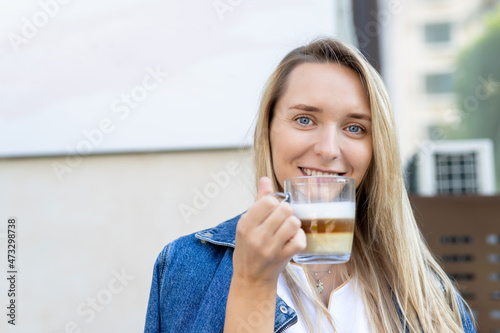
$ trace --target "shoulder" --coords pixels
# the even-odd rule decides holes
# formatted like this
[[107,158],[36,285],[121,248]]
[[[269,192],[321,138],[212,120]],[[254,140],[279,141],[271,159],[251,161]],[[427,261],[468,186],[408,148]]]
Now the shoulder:
[[[235,242],[236,227],[241,215],[241,214],[221,223],[215,227],[206,229],[184,236],[180,237],[172,242],[167,244],[165,248],[180,249],[187,252],[194,251],[202,244],[208,243],[223,247],[230,247],[234,248]],[[190,245],[193,247],[188,247]]]
[[165,246],[158,256],[155,265],[159,278],[163,277],[165,271],[168,266],[170,270],[177,267],[181,268],[189,265],[195,262],[197,266],[202,265],[206,266],[212,263],[216,263],[227,250],[234,248],[236,227],[238,221],[241,215],[239,215],[212,228],[205,229],[191,234],[180,237]]
[[235,231],[239,215],[212,228],[207,229],[178,238],[165,246],[158,256],[155,265],[148,309],[146,327],[152,327],[151,332],[188,332],[195,332],[206,331],[200,328],[215,322],[223,328],[224,321],[217,321],[219,317],[213,314],[224,313],[225,302],[223,297],[227,297],[232,275],[232,259]]

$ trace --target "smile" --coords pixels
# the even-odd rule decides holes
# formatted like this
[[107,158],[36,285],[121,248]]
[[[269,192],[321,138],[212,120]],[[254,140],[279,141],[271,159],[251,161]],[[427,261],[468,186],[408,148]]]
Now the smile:
[[304,173],[309,176],[338,176],[342,173],[334,172],[322,171],[318,170],[300,167],[299,167],[303,173]]

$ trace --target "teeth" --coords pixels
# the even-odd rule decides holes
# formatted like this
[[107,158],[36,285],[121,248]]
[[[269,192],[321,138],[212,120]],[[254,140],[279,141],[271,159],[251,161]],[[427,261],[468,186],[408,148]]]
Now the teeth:
[[338,173],[334,173],[324,172],[313,170],[305,168],[300,168],[309,176],[338,176]]

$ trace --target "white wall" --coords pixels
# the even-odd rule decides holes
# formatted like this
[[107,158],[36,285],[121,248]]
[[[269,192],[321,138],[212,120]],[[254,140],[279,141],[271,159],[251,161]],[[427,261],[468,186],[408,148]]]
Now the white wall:
[[[139,332],[143,330],[153,266],[157,256],[165,244],[182,235],[213,226],[244,211],[253,200],[254,182],[249,151],[225,150],[218,151],[88,156],[59,180],[53,170],[53,163],[64,163],[67,157],[10,159],[0,159],[0,266],[3,272],[7,272],[6,251],[7,218],[14,215],[18,220],[17,240],[18,274],[17,324],[15,328],[6,323],[6,309],[2,310],[0,332],[81,332],[122,332]],[[3,277],[0,282],[1,298],[6,302],[7,282]],[[182,215],[180,209],[189,207],[199,214]],[[124,273],[130,278],[122,283],[115,277]],[[209,194],[204,203],[197,191]],[[92,298],[96,300],[96,311],[92,307]]]
[[0,56],[0,142],[10,141],[10,145],[0,145],[0,157],[63,155],[69,152],[104,153],[237,147],[245,137],[245,133],[254,116],[263,84],[282,57],[292,49],[320,35],[336,35],[336,25],[348,19],[337,14],[337,7],[332,0],[256,0],[252,1],[202,0],[180,1],[132,0],[88,0],[84,2],[61,0],[19,1],[0,1]]

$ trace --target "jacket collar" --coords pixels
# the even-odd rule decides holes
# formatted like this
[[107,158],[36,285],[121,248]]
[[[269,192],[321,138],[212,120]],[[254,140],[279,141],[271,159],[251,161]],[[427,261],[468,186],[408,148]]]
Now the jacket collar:
[[207,229],[196,233],[195,237],[201,240],[217,245],[235,248],[235,244],[236,226],[241,216],[241,214],[233,218],[224,222],[213,228]]

